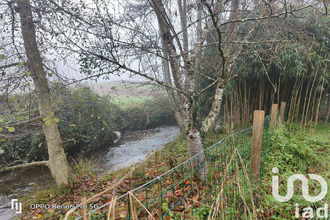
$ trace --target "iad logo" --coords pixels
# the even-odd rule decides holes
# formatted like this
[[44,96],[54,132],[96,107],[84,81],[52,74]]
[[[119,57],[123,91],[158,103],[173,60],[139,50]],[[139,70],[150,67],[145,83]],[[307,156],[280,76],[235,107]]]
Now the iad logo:
[[[300,180],[302,183],[302,194],[305,200],[309,201],[310,202],[316,202],[321,200],[326,196],[327,192],[327,183],[321,176],[314,174],[308,174],[308,175],[311,179],[316,180],[321,184],[321,189],[322,187],[320,194],[316,196],[309,196],[308,190],[308,180],[304,175],[300,174],[294,174],[288,178],[287,185],[287,194],[284,196],[280,196],[278,190],[279,192],[279,177],[277,176],[272,176],[272,191],[273,197],[277,200],[281,202],[285,202],[290,200],[292,197],[294,192],[293,188],[294,186],[293,184],[295,180]],[[279,171],[277,167],[272,168],[273,173],[278,173]]]
[[[302,184],[302,195],[304,199],[310,202],[316,202],[322,200],[327,194],[327,183],[321,176],[314,174],[307,174],[310,178],[319,182],[321,186],[321,192],[316,196],[310,196],[309,194],[308,179],[304,175],[300,174],[294,174],[288,178],[287,183],[287,193],[284,197],[279,195],[279,176],[272,176],[272,194],[274,198],[278,201],[283,202],[287,202],[293,197],[294,189],[293,190],[294,185],[293,184],[295,180],[300,180]],[[325,204],[324,208],[317,209],[317,217],[322,218],[328,218],[328,206],[329,205]],[[313,218],[313,210],[310,206],[303,209],[303,217],[308,218]],[[295,212],[296,212],[295,217],[299,218],[299,211],[298,204],[296,204]],[[273,173],[277,174],[279,171],[277,167],[274,167],[272,170]],[[324,211],[324,215],[321,214],[321,211]]]

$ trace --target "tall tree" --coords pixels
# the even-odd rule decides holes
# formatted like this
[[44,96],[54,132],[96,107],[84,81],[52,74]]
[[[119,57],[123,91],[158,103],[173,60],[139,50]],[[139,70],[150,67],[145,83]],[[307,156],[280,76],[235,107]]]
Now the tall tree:
[[[68,49],[80,54],[82,68],[87,74],[97,76],[101,75],[127,72],[141,76],[158,83],[166,88],[177,123],[186,136],[191,157],[201,154],[196,161],[195,166],[203,162],[202,134],[215,127],[220,111],[225,85],[235,77],[233,70],[237,59],[248,47],[259,42],[262,37],[262,33],[267,29],[267,23],[260,25],[261,21],[268,19],[275,19],[296,13],[307,8],[316,6],[314,2],[310,5],[292,4],[288,7],[281,4],[255,1],[251,0],[242,2],[238,0],[224,1],[190,0],[167,1],[156,0],[129,2],[120,1],[116,3],[96,0],[91,4],[79,3],[67,0],[60,4],[55,1],[50,0],[52,7],[56,8],[53,13],[47,13],[48,21],[54,25],[52,30],[58,37],[58,41],[68,45]],[[199,115],[199,103],[201,95],[212,88],[215,92],[211,95],[212,103],[205,117]],[[204,51],[210,46],[216,49],[214,57],[204,56]],[[206,78],[210,80],[208,84],[201,88],[196,85],[201,78]],[[203,66],[206,62],[208,64],[208,68],[212,75],[204,75]],[[263,32],[256,33],[257,26]],[[201,169],[201,175],[206,174]],[[271,38],[265,40],[275,40]]]
[[48,83],[37,43],[33,17],[29,0],[19,0],[17,3],[17,7],[19,12],[22,34],[24,42],[25,52],[28,61],[26,62],[34,83],[39,106],[40,115],[43,120],[42,125],[43,131],[45,135],[47,143],[49,158],[49,167],[52,174],[58,184],[64,183],[64,184],[68,183],[69,169],[60,134],[57,125],[57,120],[54,114]]

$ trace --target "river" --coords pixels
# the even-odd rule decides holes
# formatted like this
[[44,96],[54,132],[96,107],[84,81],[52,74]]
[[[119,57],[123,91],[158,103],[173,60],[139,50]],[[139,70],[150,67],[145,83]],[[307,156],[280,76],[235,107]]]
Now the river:
[[[175,139],[180,133],[179,128],[175,126],[164,126],[159,128],[135,131],[131,131],[123,133],[121,138],[117,143],[98,149],[91,157],[95,161],[99,168],[96,170],[100,175],[132,164],[142,160],[153,151],[161,149],[165,144]],[[51,184],[53,180],[47,167],[36,167],[25,170],[21,170],[13,172],[0,173],[0,219],[3,220],[10,219],[14,216],[14,212],[11,208],[11,199],[17,199],[30,191],[34,188]]]

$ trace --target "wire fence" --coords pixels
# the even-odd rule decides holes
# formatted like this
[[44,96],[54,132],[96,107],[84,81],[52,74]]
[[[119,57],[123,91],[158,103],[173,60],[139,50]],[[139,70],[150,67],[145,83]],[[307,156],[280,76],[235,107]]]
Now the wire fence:
[[[90,219],[122,219],[129,220],[146,219],[144,220],[157,219],[177,220],[186,219],[241,219],[245,217],[256,219],[256,215],[253,198],[252,179],[250,175],[250,169],[252,138],[253,130],[258,126],[263,126],[261,166],[261,172],[263,172],[264,160],[271,147],[271,130],[269,126],[272,115],[268,115],[263,122],[242,130],[227,137],[177,166],[147,183],[118,197],[114,195],[111,202],[107,203],[92,211]],[[203,158],[202,163],[199,163],[201,157]]]

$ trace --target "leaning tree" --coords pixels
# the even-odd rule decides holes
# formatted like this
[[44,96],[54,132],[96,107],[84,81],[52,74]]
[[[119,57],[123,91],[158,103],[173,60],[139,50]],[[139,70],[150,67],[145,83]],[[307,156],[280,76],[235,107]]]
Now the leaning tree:
[[[43,37],[39,35],[37,38],[35,24],[37,20],[32,12],[32,8],[29,0],[21,0],[19,1],[9,1],[1,5],[3,12],[2,16],[3,32],[3,38],[1,44],[1,59],[0,68],[3,72],[1,80],[1,84],[5,87],[7,91],[2,91],[0,95],[8,94],[8,89],[19,87],[15,86],[25,81],[27,82],[32,80],[34,84],[34,88],[37,98],[40,116],[17,124],[18,125],[26,124],[38,120],[42,121],[43,132],[46,139],[49,158],[47,164],[53,176],[58,184],[64,183],[68,183],[69,171],[66,155],[64,151],[62,140],[57,126],[58,118],[55,117],[52,105],[50,91],[46,72],[38,45],[38,39]],[[13,133],[16,125],[10,125],[7,130]],[[28,86],[29,82],[24,84]],[[7,40],[5,37],[9,37]],[[19,46],[23,44],[23,47]]]

